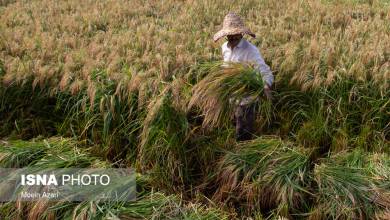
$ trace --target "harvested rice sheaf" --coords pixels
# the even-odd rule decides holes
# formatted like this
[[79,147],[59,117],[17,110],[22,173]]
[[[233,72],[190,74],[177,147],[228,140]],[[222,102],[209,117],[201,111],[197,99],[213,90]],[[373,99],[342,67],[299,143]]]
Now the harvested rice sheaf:
[[262,93],[264,85],[261,74],[249,66],[239,63],[232,63],[213,62],[203,64],[199,71],[201,75],[205,75],[203,79],[196,83],[193,88],[193,93],[189,103],[189,108],[195,106],[199,107],[204,117],[203,126],[215,127],[219,125],[223,125],[226,121],[232,118],[234,106],[241,100],[246,97],[250,97],[254,99],[259,97]]
[[343,152],[322,160],[320,164],[316,165],[314,169],[314,178],[319,191],[316,194],[316,207],[311,214],[311,219],[371,219],[386,209],[390,208],[390,192],[388,178],[390,174],[389,157],[383,154],[370,154],[357,149],[351,152]]
[[83,148],[80,143],[73,139],[69,138],[56,137],[52,137],[48,139],[35,139],[28,141],[11,141],[6,145],[0,145],[0,167],[5,168],[41,167],[42,169],[47,168],[55,168],[78,167],[78,168],[85,167],[106,167],[111,166],[106,162],[96,157],[89,154],[90,148]]
[[250,210],[254,210],[265,209],[263,210],[275,209],[280,214],[287,217],[290,214],[296,212],[305,208],[307,200],[312,194],[310,187],[310,153],[309,149],[300,148],[294,147],[291,143],[275,138],[260,138],[240,144],[235,151],[227,153],[220,162],[218,180],[219,188],[213,198],[222,201],[244,201]]

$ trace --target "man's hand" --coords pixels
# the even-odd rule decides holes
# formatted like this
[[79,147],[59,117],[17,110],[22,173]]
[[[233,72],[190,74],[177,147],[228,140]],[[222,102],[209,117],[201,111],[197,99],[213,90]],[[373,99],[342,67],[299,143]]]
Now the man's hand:
[[273,97],[272,96],[272,92],[270,86],[267,84],[265,84],[264,89],[264,93],[268,100],[271,101],[272,101]]

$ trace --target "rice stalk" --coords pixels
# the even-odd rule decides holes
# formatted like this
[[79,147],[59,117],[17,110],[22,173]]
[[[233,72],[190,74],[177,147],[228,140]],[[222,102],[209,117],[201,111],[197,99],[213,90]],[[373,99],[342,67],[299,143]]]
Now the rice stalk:
[[175,195],[166,196],[166,195],[159,193],[151,193],[150,195],[137,201],[134,205],[129,204],[123,208],[119,209],[119,216],[124,219],[140,218],[155,219],[186,219],[190,220],[194,219],[200,219],[204,220],[208,219],[212,220],[213,219],[228,219],[229,215],[225,213],[218,208],[208,207],[195,203],[187,203],[183,201],[179,196]]
[[233,111],[237,101],[249,96],[253,98],[259,97],[262,93],[264,85],[260,74],[251,68],[239,63],[232,63],[226,64],[219,62],[212,63],[204,63],[200,71],[204,71],[206,76],[196,84],[194,86],[192,90],[192,96],[189,102],[189,109],[194,106],[199,107],[204,117],[203,126],[208,127],[214,127],[226,124],[229,119],[232,119]]
[[[163,185],[169,189],[174,190],[184,184],[188,179],[189,166],[186,155],[186,147],[185,143],[189,130],[188,122],[183,112],[175,108],[172,103],[172,95],[169,87],[162,91],[160,95],[155,98],[148,106],[148,113],[145,119],[143,129],[141,135],[141,141],[139,147],[138,159],[137,161],[139,166],[144,172],[148,171],[153,173],[152,175],[158,185]],[[179,185],[173,187],[172,182]]]
[[37,142],[33,141],[29,142],[23,141],[11,141],[11,146],[7,145],[2,145],[0,148],[0,166],[3,168],[19,168],[27,166],[32,164],[44,157],[46,154],[47,146],[42,142]]
[[[78,203],[60,202],[47,204],[43,202],[44,207],[41,211],[33,214],[48,218],[50,213],[55,213],[57,217],[64,219],[80,220],[83,219],[195,219],[228,219],[229,214],[216,207],[202,205],[198,203],[188,202],[184,201],[179,195],[169,195],[159,192],[154,192],[152,191],[140,197],[138,197],[136,201],[122,202],[104,201],[87,201]],[[33,219],[41,219],[39,218],[30,218]],[[33,207],[37,206],[37,202]]]
[[228,152],[222,159],[219,164],[220,173],[217,181],[219,188],[214,197],[215,199],[225,201],[233,200],[244,201],[248,207],[245,208],[253,211],[259,209],[263,211],[285,206],[287,208],[278,211],[279,214],[287,217],[291,214],[304,210],[309,205],[304,203],[313,193],[310,189],[310,151],[306,149],[296,148],[290,143],[273,138],[259,138],[248,142],[240,144],[236,150],[232,152]]
[[80,167],[107,167],[108,163],[102,161],[98,158],[90,155],[88,148],[80,148],[78,142],[72,139],[56,137],[53,137],[41,140],[37,139],[29,141],[10,141],[9,144],[0,148],[1,155],[0,162],[0,166],[4,168],[21,168],[25,167],[48,168],[57,168]]
[[[317,203],[316,210],[314,215],[323,218],[343,219],[364,218],[372,218],[375,213],[390,205],[388,197],[390,190],[383,185],[383,180],[378,179],[378,175],[388,175],[388,169],[384,172],[379,172],[374,170],[372,163],[375,163],[373,156],[368,156],[360,150],[356,150],[352,152],[346,152],[335,155],[329,158],[324,158],[321,164],[316,165],[314,169],[314,177],[318,186]],[[385,160],[387,164],[388,158]]]

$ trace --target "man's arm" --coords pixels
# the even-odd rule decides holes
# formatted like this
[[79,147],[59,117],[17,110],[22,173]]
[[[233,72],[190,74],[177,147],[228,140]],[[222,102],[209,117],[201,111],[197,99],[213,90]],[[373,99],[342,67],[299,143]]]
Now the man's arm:
[[252,58],[254,62],[255,68],[259,71],[262,76],[263,81],[265,82],[264,91],[265,94],[269,100],[272,100],[271,89],[271,87],[274,81],[274,76],[270,68],[265,62],[259,50],[256,48],[252,53]]
[[253,50],[253,58],[255,66],[254,67],[259,71],[262,76],[263,80],[266,84],[266,86],[271,87],[273,83],[274,79],[273,73],[272,72],[270,68],[265,62],[259,51],[260,50]]

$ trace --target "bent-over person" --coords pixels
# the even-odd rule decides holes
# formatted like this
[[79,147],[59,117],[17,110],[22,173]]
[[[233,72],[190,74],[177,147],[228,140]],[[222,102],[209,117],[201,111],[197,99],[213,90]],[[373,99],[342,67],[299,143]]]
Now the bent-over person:
[[[270,68],[265,62],[260,52],[257,47],[246,40],[243,36],[245,34],[249,35],[255,39],[255,34],[248,29],[238,15],[234,13],[230,13],[225,16],[223,23],[223,28],[214,35],[214,42],[218,41],[220,38],[225,37],[227,41],[222,45],[222,50],[223,60],[226,62],[237,62],[253,64],[255,68],[262,77],[264,84],[264,92],[267,98],[270,100],[272,99],[271,92],[271,87],[274,80],[274,77]],[[254,97],[245,97],[243,100],[239,100],[235,109],[236,131],[236,141],[242,141],[251,139],[254,131],[253,127],[255,118],[255,105],[258,99]]]

